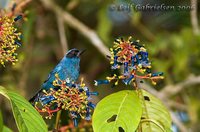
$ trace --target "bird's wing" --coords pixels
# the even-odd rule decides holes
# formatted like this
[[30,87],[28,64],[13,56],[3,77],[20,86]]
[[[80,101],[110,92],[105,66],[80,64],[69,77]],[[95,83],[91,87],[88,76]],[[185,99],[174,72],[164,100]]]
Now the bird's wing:
[[35,103],[33,102],[38,101],[39,97],[43,95],[43,94],[42,90],[46,88],[47,89],[51,84],[52,86],[52,82],[55,78],[55,74],[60,72],[61,70],[61,66],[59,65],[57,65],[49,74],[47,79],[45,80],[43,84],[42,89],[41,89],[36,93],[37,94],[33,96],[29,101],[32,103]]

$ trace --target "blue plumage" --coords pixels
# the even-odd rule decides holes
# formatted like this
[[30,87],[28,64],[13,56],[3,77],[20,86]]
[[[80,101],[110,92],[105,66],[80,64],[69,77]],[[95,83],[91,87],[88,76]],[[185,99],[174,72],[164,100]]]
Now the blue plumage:
[[76,49],[70,49],[66,54],[54,69],[50,72],[46,81],[44,81],[44,82],[41,89],[34,97],[30,99],[30,102],[33,102],[38,101],[38,100],[41,95],[41,91],[44,90],[49,90],[51,88],[56,89],[56,88],[53,84],[54,79],[55,81],[55,74],[59,74],[58,75],[61,80],[69,80],[70,82],[74,82],[78,80],[80,69],[80,56],[83,52]]
[[60,79],[63,80],[69,79],[71,82],[75,82],[78,79],[79,75],[80,68],[79,64],[80,62],[80,58],[78,57],[68,58],[64,57],[60,62],[50,73],[47,80],[43,83],[42,88],[46,90],[50,89],[48,88],[52,88],[56,87],[51,83],[55,80],[55,74],[57,73]]

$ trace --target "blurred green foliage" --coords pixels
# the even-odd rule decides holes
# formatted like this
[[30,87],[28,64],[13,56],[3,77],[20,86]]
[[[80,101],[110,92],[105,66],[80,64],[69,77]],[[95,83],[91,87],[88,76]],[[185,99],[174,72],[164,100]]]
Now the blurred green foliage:
[[[198,75],[200,74],[200,48],[200,35],[194,35],[192,29],[190,19],[190,11],[149,11],[137,12],[133,10],[127,11],[117,9],[113,10],[109,9],[112,5],[125,4],[165,3],[169,5],[189,5],[189,1],[181,1],[153,0],[149,1],[129,0],[124,1],[120,0],[113,1],[69,0],[57,0],[56,3],[62,8],[67,11],[86,25],[95,31],[103,41],[108,48],[112,46],[112,43],[117,36],[133,36],[147,47],[154,71],[163,71],[165,74],[165,79],[159,82],[155,89],[159,90],[165,86],[183,81],[191,74]],[[46,10],[40,1],[33,1],[24,9],[29,12],[27,16],[28,20],[18,24],[23,34],[23,44],[19,51],[19,62],[14,66],[6,66],[6,68],[0,67],[0,85],[12,90],[16,91],[28,99],[36,93],[39,89],[44,80],[47,78],[48,74],[63,56],[62,52],[62,48],[60,43],[56,17],[54,13],[49,10]],[[65,30],[69,48],[87,49],[87,52],[82,56],[81,65],[81,75],[94,90],[99,92],[99,100],[108,94],[121,90],[117,87],[112,89],[110,85],[106,86],[99,86],[98,88],[93,86],[93,80],[105,78],[110,72],[110,68],[109,61],[93,46],[91,42],[74,29],[65,24]],[[196,85],[182,91],[172,99],[186,105],[190,118],[188,126],[194,131],[200,130],[198,125],[200,122],[200,104],[198,103],[200,91],[200,85]],[[3,121],[10,128],[16,129],[9,105],[6,101],[0,98],[0,102],[2,110],[8,117]],[[50,127],[54,121],[49,121]],[[200,10],[198,10],[198,19],[199,17]],[[198,1],[198,5],[200,5],[200,1]],[[130,89],[127,85],[126,89]]]

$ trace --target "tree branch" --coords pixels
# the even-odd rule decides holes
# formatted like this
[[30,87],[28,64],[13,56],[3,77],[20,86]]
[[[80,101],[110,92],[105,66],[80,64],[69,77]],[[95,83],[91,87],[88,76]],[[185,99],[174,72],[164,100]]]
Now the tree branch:
[[66,36],[64,24],[63,20],[61,16],[60,17],[58,13],[56,16],[57,16],[57,22],[59,33],[60,38],[60,42],[62,47],[63,54],[67,53],[66,52],[67,49],[68,51],[68,46]]
[[53,11],[57,14],[59,14],[68,25],[73,28],[80,32],[80,33],[90,40],[95,47],[104,55],[109,55],[110,53],[108,49],[101,40],[95,32],[96,31],[94,31],[85,25],[66,11],[63,10],[53,2],[51,1],[53,0],[41,0],[42,4],[47,8]]
[[171,96],[175,95],[181,91],[185,88],[187,88],[187,86],[198,84],[200,83],[200,76],[198,76],[190,75],[186,80],[175,85],[168,85],[165,87],[159,92],[159,96],[166,98],[167,98]]
[[197,0],[191,0],[191,6],[192,8],[190,12],[191,22],[194,34],[196,35],[200,33],[198,22],[197,11],[197,6],[198,8],[197,4]]

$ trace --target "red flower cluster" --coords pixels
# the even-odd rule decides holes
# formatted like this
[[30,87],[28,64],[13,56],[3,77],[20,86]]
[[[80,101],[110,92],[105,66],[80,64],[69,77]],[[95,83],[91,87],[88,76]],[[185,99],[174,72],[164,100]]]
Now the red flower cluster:
[[95,85],[106,84],[110,83],[111,81],[115,80],[115,85],[118,85],[118,81],[121,80],[127,85],[133,83],[134,86],[137,87],[136,82],[136,78],[146,79],[150,79],[154,85],[155,84],[157,79],[161,79],[165,78],[162,76],[163,74],[162,72],[152,73],[151,70],[151,63],[149,62],[148,53],[144,46],[139,43],[139,40],[134,41],[131,36],[126,41],[122,38],[116,39],[114,42],[113,48],[110,48],[111,57],[110,55],[109,59],[110,58],[111,69],[115,69],[113,70],[119,69],[123,69],[123,73],[119,75],[115,74],[113,76],[105,78],[107,79],[105,80],[95,80]]
[[21,41],[21,33],[16,30],[18,29],[14,27],[15,22],[23,17],[20,15],[16,17],[5,15],[7,14],[0,14],[0,63],[4,66],[5,66],[5,62],[10,62],[14,65],[18,60],[16,56],[18,56],[17,55],[16,51],[19,46],[21,46],[20,39]]
[[98,93],[96,92],[90,92],[88,88],[85,85],[82,80],[80,84],[76,84],[72,82],[69,82],[65,80],[61,80],[58,76],[58,74],[55,74],[56,80],[54,80],[53,85],[59,88],[56,90],[51,88],[49,91],[44,90],[43,93],[43,95],[39,98],[39,102],[35,102],[34,106],[39,112],[49,114],[45,117],[48,118],[50,118],[54,115],[52,114],[60,110],[67,110],[70,114],[71,118],[74,120],[74,124],[76,127],[78,123],[77,120],[79,118],[87,120],[90,120],[91,118],[91,108],[95,109],[94,108],[95,106],[93,103],[89,102],[90,98],[90,95],[98,95]]

